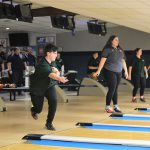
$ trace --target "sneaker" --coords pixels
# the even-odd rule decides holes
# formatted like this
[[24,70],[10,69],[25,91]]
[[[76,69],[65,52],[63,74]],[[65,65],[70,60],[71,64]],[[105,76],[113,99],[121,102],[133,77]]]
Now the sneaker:
[[119,107],[115,107],[114,110],[114,111],[118,113],[122,113]]
[[137,103],[137,99],[136,98],[132,98],[132,102],[135,103]]
[[38,118],[37,112],[36,114],[33,110],[33,106],[31,109],[31,115],[33,118],[33,119],[37,120]]
[[46,122],[45,127],[49,130],[55,131],[56,130],[54,126],[51,124],[47,123]]
[[140,98],[141,103],[142,102],[146,102],[147,101],[143,98]]
[[113,113],[115,111],[111,108],[112,107],[108,108],[105,109],[107,113]]

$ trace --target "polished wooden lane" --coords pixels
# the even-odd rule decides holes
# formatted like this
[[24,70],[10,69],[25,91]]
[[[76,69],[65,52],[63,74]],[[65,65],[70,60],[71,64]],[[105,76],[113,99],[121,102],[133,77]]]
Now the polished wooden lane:
[[137,125],[146,126],[150,126],[150,122],[146,121],[138,121],[134,120],[136,121],[128,120],[118,120],[110,119],[106,119],[108,120],[104,120],[98,123],[114,124],[128,125]]
[[[53,134],[54,132],[46,130],[44,126],[45,126],[45,122],[47,114],[47,102],[44,103],[43,112],[39,115],[39,119],[38,120],[34,120],[31,116],[30,112],[31,102],[29,101],[29,97],[18,97],[21,98],[15,101],[11,101],[7,100],[5,102],[8,109],[6,112],[0,112],[0,135],[4,138],[0,138],[0,147],[5,146],[11,144],[22,142],[21,138],[25,135],[28,134],[32,133],[37,134]],[[100,118],[103,119],[108,117],[108,113],[105,113],[104,109],[101,105],[102,102],[103,104],[104,98],[94,97],[84,97],[70,96],[69,99],[69,103],[59,103],[58,106],[56,116],[54,122],[54,124],[56,128],[56,132],[58,132],[62,130],[66,130],[72,128],[74,128],[76,123],[81,120],[86,121],[91,121],[93,122],[100,119]],[[103,113],[102,117],[100,114]],[[9,96],[8,94],[8,98],[9,100]],[[100,102],[101,99],[101,104]]]
[[104,138],[109,139],[107,138],[114,139],[118,139],[133,140],[133,139],[136,140],[145,140],[150,141],[150,133],[144,132],[140,132],[122,131],[106,130],[93,130],[85,128],[74,128],[76,129],[65,130],[67,131],[62,131],[58,133],[56,133],[53,135],[66,136],[79,137],[96,138]]
[[[43,112],[39,115],[39,119],[37,121],[33,120],[30,114],[30,109],[31,103],[29,100],[29,96],[17,97],[17,101],[9,101],[9,94],[5,101],[5,102],[8,109],[6,112],[0,112],[0,136],[1,134],[0,143],[0,149],[1,149],[8,145],[13,146],[13,144],[21,143],[22,142],[21,138],[25,135],[34,133],[35,134],[63,134],[64,131],[67,131],[67,134],[74,136],[69,133],[68,129],[74,129],[77,122],[102,122],[109,123],[109,121],[114,122],[109,117],[110,114],[107,114],[104,109],[105,105],[105,97],[83,96],[69,96],[69,103],[59,103],[56,115],[54,122],[54,124],[57,130],[54,132],[49,131],[44,128],[44,126],[47,114],[47,102],[44,103],[44,105]],[[149,107],[150,98],[150,94],[149,93],[145,95],[147,102],[145,103],[137,102],[139,103],[131,103],[131,97],[128,92],[127,94],[122,95],[124,94],[119,95],[119,105],[124,113],[135,113],[135,112],[134,108],[141,107]],[[131,121],[117,120],[117,124],[119,122],[125,124],[149,125],[148,122],[139,123],[135,121],[132,124]],[[110,137],[110,139],[113,135],[109,133],[108,132],[106,138]],[[134,139],[134,135],[131,135],[130,139]],[[90,137],[90,132],[89,135]]]
[[54,146],[56,147],[52,146],[54,147],[50,146],[43,146],[30,144],[26,144],[22,143],[23,144],[16,144],[4,147],[1,148],[1,150],[89,150],[87,149],[81,148],[83,149],[77,148],[70,148],[58,147]]

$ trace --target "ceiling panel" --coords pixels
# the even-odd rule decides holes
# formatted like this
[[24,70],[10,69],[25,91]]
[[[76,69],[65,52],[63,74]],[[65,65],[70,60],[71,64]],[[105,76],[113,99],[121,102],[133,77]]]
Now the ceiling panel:
[[[71,32],[71,31],[63,29],[59,29],[55,28],[52,27],[51,22],[50,16],[46,16],[44,17],[34,17],[33,23],[28,23],[14,20],[6,19],[0,19],[0,32],[28,32],[43,33],[41,34],[47,33],[52,34],[50,33],[55,33]],[[92,18],[90,18],[78,15],[76,16],[75,17],[76,31],[80,31],[87,30],[87,21]],[[109,27],[113,27],[118,25],[108,23],[107,26]],[[6,30],[6,27],[9,27],[10,29],[11,30]]]
[[[146,0],[41,0],[29,0],[32,2],[41,5],[41,7],[46,6],[50,6],[69,11],[86,16],[104,20],[105,21],[125,26],[143,31],[150,33],[149,27],[150,21],[147,20],[150,16],[150,1]],[[144,21],[145,19],[146,25],[143,27],[137,20],[137,18],[140,22],[140,20]],[[148,26],[147,27],[147,28],[144,27]],[[134,21],[134,26],[133,24]]]
[[150,1],[148,0],[14,0],[15,2],[24,3],[33,3],[32,8],[37,8],[48,7],[48,6],[72,12],[79,14],[83,16],[95,18],[108,22],[128,27],[145,32],[150,33],[150,26],[149,28],[150,22]]

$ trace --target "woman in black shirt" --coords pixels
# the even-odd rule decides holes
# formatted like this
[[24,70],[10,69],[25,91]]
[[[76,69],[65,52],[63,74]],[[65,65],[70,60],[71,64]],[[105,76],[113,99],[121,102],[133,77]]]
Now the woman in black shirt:
[[129,67],[129,75],[128,79],[133,81],[132,82],[134,87],[132,93],[132,102],[137,102],[137,100],[136,96],[138,88],[140,88],[140,100],[143,102],[145,102],[144,96],[144,92],[146,85],[146,78],[148,78],[147,68],[146,67],[144,59],[142,57],[142,49],[140,48],[136,48],[135,51],[135,56],[132,61]]

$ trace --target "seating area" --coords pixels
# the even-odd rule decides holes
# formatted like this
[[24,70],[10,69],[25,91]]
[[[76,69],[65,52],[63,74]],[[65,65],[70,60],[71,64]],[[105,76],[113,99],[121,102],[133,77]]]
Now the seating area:
[[[106,96],[107,91],[107,87],[105,87],[100,83],[92,79],[88,78],[83,78],[83,79],[80,84],[77,84],[77,82],[71,82],[71,84],[58,84],[56,87],[56,91],[58,99],[58,102],[68,102],[68,96],[66,95],[70,95],[71,92],[75,93],[75,95],[80,96]],[[22,87],[12,88],[6,87],[2,89],[1,88],[1,93],[5,92],[4,93],[6,96],[7,94],[7,100],[14,101],[16,100],[18,96],[17,92],[19,91],[23,91],[24,95],[28,95],[29,98],[29,87]],[[131,93],[133,87],[131,83],[128,81],[122,78],[119,88],[119,91],[120,93],[125,92],[129,92]],[[8,97],[9,94],[9,99]]]

